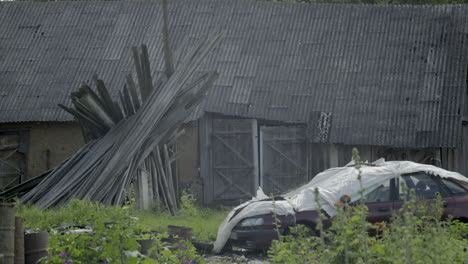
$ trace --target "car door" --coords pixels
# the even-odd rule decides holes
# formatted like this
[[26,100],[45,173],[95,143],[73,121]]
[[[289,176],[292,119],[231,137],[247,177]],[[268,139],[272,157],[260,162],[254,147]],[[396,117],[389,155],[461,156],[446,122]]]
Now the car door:
[[454,200],[450,201],[454,204],[455,208],[450,212],[455,219],[468,219],[468,188],[465,187],[456,180],[452,178],[440,178],[440,181],[447,191],[449,196]]
[[426,173],[421,171],[422,172],[418,172],[403,174],[397,179],[398,190],[398,197],[394,204],[394,209],[396,210],[402,207],[404,203],[404,195],[408,195],[408,193],[404,193],[401,184],[403,181],[406,185],[408,190],[413,189],[415,190],[415,194],[417,198],[429,202],[429,203],[434,202],[437,193],[441,194],[443,202],[444,209],[442,218],[446,218],[450,214],[451,214],[455,207],[455,201],[453,197],[449,196],[447,190],[443,186],[439,176]]
[[368,215],[367,219],[369,223],[384,222],[382,221],[389,222],[392,213],[395,194],[395,179],[391,179],[381,184],[374,189],[372,191],[365,195],[366,199],[366,205],[368,208]]

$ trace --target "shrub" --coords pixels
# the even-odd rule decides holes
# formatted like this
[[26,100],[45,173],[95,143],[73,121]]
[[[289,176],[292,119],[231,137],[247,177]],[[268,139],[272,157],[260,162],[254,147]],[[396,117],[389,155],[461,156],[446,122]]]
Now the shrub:
[[[164,233],[156,234],[151,233],[148,227],[142,223],[141,219],[134,216],[144,213],[130,207],[106,206],[88,201],[80,200],[73,200],[67,206],[58,209],[40,210],[33,206],[19,205],[18,214],[24,218],[26,227],[47,228],[50,234],[49,247],[49,257],[42,259],[41,263],[67,264],[74,263],[166,263],[189,264],[203,263],[203,259],[199,256],[191,243],[184,241],[174,244],[161,241],[168,236]],[[154,246],[151,252],[158,258],[154,259],[139,254],[137,240],[142,238],[150,238],[154,240]],[[70,233],[69,231],[79,227],[91,228],[92,232],[82,233]],[[159,221],[155,215],[147,215],[146,221]],[[68,224],[70,228],[64,228],[64,224]]]

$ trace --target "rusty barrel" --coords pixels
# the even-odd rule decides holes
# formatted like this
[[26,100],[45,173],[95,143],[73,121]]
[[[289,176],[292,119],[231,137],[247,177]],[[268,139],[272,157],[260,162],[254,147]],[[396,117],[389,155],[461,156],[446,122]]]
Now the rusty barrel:
[[17,264],[24,264],[25,259],[24,246],[24,223],[22,218],[20,217],[15,217],[15,245],[14,252],[15,256],[14,257],[14,263]]
[[0,203],[0,252],[3,256],[3,264],[14,264],[14,246],[15,224],[15,208],[14,204],[6,203]]
[[34,264],[40,259],[47,256],[47,253],[49,236],[48,232],[43,232],[33,233],[24,235],[25,264]]
[[168,225],[168,234],[171,236],[177,236],[181,239],[189,241],[192,241],[192,228],[185,227],[179,226]]

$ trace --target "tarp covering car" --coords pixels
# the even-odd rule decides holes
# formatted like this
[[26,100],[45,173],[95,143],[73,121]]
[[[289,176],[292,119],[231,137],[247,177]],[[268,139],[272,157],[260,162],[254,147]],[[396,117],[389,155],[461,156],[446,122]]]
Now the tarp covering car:
[[372,191],[388,180],[395,178],[403,174],[418,172],[424,172],[446,178],[450,177],[459,180],[468,182],[467,178],[456,172],[449,171],[430,165],[420,164],[408,161],[387,161],[380,159],[369,165],[364,165],[360,167],[361,175],[361,181],[357,180],[359,172],[352,162],[344,167],[332,168],[318,174],[308,183],[290,192],[283,194],[281,200],[274,200],[270,199],[259,189],[257,196],[233,209],[220,226],[213,250],[215,253],[219,253],[223,248],[230,236],[232,229],[245,218],[267,214],[274,212],[278,215],[293,215],[298,212],[318,209],[315,199],[315,189],[317,188],[319,192],[319,202],[321,207],[328,215],[332,217],[336,215],[335,205],[340,199],[345,194],[350,196],[352,202],[359,200],[361,196],[360,192],[361,188],[364,190],[364,195]]

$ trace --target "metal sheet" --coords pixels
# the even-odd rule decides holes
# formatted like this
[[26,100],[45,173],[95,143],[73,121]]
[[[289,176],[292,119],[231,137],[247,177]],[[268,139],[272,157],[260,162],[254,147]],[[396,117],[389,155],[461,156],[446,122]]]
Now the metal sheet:
[[[380,5],[345,5],[273,3],[252,1],[204,0],[195,3],[179,0],[173,0],[170,7],[171,33],[174,41],[181,42],[185,36],[191,46],[211,30],[223,30],[226,34],[222,44],[203,65],[203,70],[217,69],[221,74],[215,86],[203,105],[192,116],[196,118],[206,111],[252,118],[276,120],[291,123],[307,123],[312,111],[332,113],[333,119],[328,140],[333,143],[418,147],[457,147],[460,143],[460,134],[468,53],[466,34],[468,27],[468,5],[410,6]],[[0,74],[8,79],[1,81],[0,122],[51,121],[69,121],[74,119],[55,105],[70,103],[68,93],[82,81],[90,80],[93,73],[102,76],[115,97],[124,82],[125,74],[134,70],[125,51],[130,45],[148,42],[153,68],[161,71],[161,45],[160,41],[161,7],[159,1],[103,2],[0,2]],[[29,102],[26,110],[21,99],[33,94],[39,95]],[[54,104],[46,106],[53,94]]]

